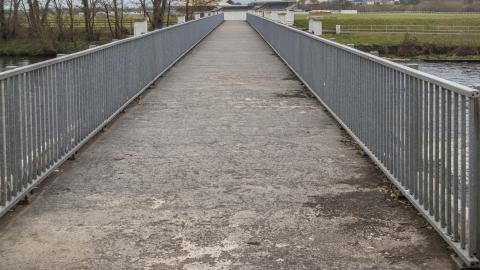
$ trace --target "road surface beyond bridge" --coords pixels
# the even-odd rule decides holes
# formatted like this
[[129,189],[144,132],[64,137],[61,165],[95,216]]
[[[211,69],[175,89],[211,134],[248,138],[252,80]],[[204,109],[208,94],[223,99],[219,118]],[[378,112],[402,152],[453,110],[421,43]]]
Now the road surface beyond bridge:
[[0,230],[0,269],[326,269],[449,269],[453,267],[446,245],[409,204],[391,196],[390,184],[368,158],[361,156],[355,145],[266,44],[246,22],[225,22],[159,80],[153,88],[145,94],[99,136],[85,147],[75,161],[67,162],[42,190],[33,203],[10,213],[2,219]]

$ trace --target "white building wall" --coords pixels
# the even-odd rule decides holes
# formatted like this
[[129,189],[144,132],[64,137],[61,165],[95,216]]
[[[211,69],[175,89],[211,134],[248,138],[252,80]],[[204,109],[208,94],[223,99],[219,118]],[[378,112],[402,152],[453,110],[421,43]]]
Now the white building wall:
[[226,10],[222,13],[224,13],[224,20],[229,21],[246,21],[246,11],[230,11]]

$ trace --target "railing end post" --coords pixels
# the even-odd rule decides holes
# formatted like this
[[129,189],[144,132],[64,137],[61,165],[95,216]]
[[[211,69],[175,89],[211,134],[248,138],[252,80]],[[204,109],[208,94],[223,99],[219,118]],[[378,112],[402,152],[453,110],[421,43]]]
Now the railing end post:
[[470,149],[469,153],[470,157],[470,190],[469,213],[469,255],[478,259],[480,256],[480,98],[476,97],[471,99],[470,118],[471,129],[470,132]]

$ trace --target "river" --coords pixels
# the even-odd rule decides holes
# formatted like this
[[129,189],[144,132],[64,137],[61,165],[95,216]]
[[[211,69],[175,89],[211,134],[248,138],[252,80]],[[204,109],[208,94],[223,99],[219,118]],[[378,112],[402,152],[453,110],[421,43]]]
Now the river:
[[1,72],[5,71],[8,66],[24,66],[32,64],[50,59],[52,57],[16,57],[4,56],[0,56],[0,72]]
[[[479,89],[480,89],[480,62],[427,62],[421,61],[415,63],[419,64],[419,70],[435,75],[448,80],[454,81],[461,84]],[[45,57],[0,57],[0,72],[5,71],[6,67],[11,65],[18,66],[24,66],[49,59]]]
[[475,88],[480,90],[480,62],[426,62],[422,61],[420,62],[416,62],[419,66],[419,70],[439,77],[459,83],[463,85]]

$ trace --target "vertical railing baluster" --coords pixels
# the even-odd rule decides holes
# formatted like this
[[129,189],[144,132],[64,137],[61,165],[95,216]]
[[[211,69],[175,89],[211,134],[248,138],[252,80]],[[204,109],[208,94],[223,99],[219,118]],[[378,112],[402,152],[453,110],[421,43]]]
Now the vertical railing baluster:
[[458,200],[460,179],[459,170],[459,161],[460,163],[459,152],[460,149],[459,144],[460,135],[459,122],[460,109],[459,102],[459,95],[455,93],[453,101],[454,104],[453,109],[453,154],[452,158],[454,158],[453,163],[453,211],[453,241],[457,242],[460,240],[459,211]]
[[446,114],[447,119],[446,120],[446,141],[447,145],[446,152],[446,177],[445,181],[446,185],[446,218],[447,234],[451,235],[452,233],[452,173],[452,168],[451,164],[452,156],[452,149],[451,151],[452,143],[452,98],[451,92],[447,92],[446,107],[447,107]]
[[5,207],[7,202],[7,155],[6,151],[7,137],[6,120],[7,114],[6,116],[6,111],[5,84],[6,84],[5,80],[0,80],[0,207]]
[[466,206],[466,182],[467,178],[466,175],[467,171],[466,164],[466,138],[467,140],[466,127],[467,123],[466,122],[467,115],[466,104],[466,100],[465,96],[460,96],[460,129],[461,143],[460,150],[461,164],[460,171],[461,175],[460,184],[460,190],[461,194],[460,198],[461,200],[460,211],[461,209],[460,222],[461,233],[460,236],[461,246],[464,250],[466,246],[466,238],[467,234],[466,232],[467,226],[466,217],[467,219]]
[[440,224],[443,229],[446,225],[446,197],[445,190],[446,192],[445,181],[446,159],[445,155],[446,151],[446,124],[445,126],[446,120],[445,106],[446,98],[446,91],[444,88],[440,88],[440,113],[439,117],[440,127],[440,139],[439,143],[440,153],[439,165],[440,169],[440,181],[439,196],[440,196],[439,200],[440,206],[439,210]]

